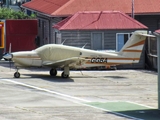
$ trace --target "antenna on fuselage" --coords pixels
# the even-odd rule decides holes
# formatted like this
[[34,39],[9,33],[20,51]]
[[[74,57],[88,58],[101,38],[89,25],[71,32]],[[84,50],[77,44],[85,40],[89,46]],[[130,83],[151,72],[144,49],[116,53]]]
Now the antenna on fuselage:
[[85,47],[88,43],[87,43],[81,48],[84,49]]
[[67,39],[66,39],[61,43],[63,46],[64,43]]

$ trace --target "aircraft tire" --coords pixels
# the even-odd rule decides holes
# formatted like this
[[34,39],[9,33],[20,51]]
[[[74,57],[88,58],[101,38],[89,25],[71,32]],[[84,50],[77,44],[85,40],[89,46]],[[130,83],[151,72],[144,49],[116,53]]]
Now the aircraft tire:
[[15,78],[20,78],[20,73],[19,72],[15,72],[14,75]]
[[57,74],[57,70],[55,69],[51,69],[50,72],[50,76],[56,76]]
[[62,72],[61,77],[64,78],[68,78],[70,76],[68,75],[63,73],[65,72]]

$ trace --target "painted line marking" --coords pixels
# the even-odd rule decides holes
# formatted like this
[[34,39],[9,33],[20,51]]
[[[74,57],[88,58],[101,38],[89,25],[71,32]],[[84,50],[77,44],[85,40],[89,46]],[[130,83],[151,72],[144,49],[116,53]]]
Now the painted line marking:
[[83,99],[75,97],[65,94],[60,93],[55,91],[52,91],[47,89],[41,88],[34,86],[23,83],[15,81],[8,79],[0,79],[2,80],[10,82],[16,84],[28,87],[33,88],[37,90],[43,91],[54,94],[64,97],[69,98],[80,101],[85,102],[92,102],[84,99]]
[[142,119],[134,117],[120,113],[108,110],[103,108],[97,107],[94,106],[81,103],[82,105],[91,107],[97,109],[108,112],[113,113],[113,114],[121,116],[126,117],[130,119],[137,120],[145,120],[143,119]]
[[[116,115],[118,115],[124,117],[125,117],[136,120],[145,120],[143,119],[142,119],[134,117],[127,115],[112,111],[102,108],[90,105],[84,103],[80,103],[83,102],[84,102],[88,103],[93,101],[91,101],[75,97],[65,94],[64,94],[57,92],[42,88],[41,88],[34,86],[19,82],[8,79],[0,79],[2,80],[10,82],[16,84],[28,87],[33,88],[37,90],[43,91],[54,94],[61,96],[65,98],[71,98],[69,99],[79,100],[77,102],[72,100],[69,101],[71,101],[81,105],[86,106],[97,109],[108,112],[112,113]],[[132,103],[134,102],[129,102]],[[133,103],[136,104],[138,103]],[[80,100],[81,102],[79,102]]]
[[134,102],[128,101],[124,101],[132,104],[134,104],[139,105],[147,108],[156,109],[156,108],[149,106],[141,104]]

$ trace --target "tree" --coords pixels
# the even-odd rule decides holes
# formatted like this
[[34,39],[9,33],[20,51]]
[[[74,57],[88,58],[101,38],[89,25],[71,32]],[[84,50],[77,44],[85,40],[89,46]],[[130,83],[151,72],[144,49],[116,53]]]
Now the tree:
[[0,19],[34,19],[37,17],[35,16],[37,15],[33,14],[30,16],[21,11],[14,11],[13,9],[7,8],[0,8]]

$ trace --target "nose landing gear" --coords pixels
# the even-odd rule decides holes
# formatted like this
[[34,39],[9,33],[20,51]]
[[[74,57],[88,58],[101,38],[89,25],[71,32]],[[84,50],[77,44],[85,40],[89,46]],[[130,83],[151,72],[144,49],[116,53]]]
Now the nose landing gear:
[[15,78],[20,78],[20,73],[19,72],[15,72],[14,75]]
[[18,68],[16,68],[17,70],[14,74],[15,79],[16,78],[20,78],[20,73],[18,72]]

